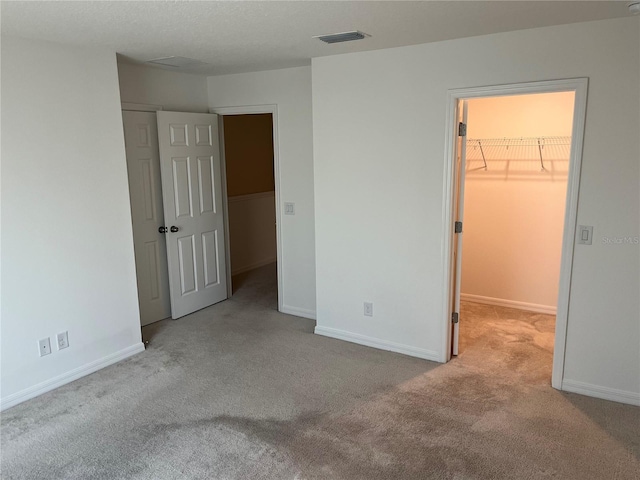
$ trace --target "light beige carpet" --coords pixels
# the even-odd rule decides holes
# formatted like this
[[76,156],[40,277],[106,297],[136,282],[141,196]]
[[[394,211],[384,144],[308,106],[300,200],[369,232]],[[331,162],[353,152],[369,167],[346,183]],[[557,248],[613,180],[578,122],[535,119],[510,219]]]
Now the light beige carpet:
[[237,293],[232,299],[177,321],[163,321],[144,330],[150,344],[146,352],[4,412],[1,421],[1,466],[3,479],[440,479],[637,479],[640,468],[640,408],[559,392],[550,387],[553,317],[466,303],[462,312],[462,355],[448,364],[442,365],[313,335],[314,322],[276,312],[275,269],[269,266],[237,278]]

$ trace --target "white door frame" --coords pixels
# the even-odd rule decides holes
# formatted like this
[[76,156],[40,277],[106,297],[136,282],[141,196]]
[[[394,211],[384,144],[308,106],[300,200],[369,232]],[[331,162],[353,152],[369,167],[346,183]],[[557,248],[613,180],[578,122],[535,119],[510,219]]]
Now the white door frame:
[[276,243],[278,298],[278,311],[282,311],[283,304],[282,265],[283,254],[281,241],[282,237],[281,229],[280,194],[279,144],[278,139],[278,116],[276,103],[265,105],[235,106],[210,108],[209,112],[217,114],[222,118],[219,129],[220,133],[221,164],[223,191],[223,207],[224,211],[227,247],[226,251],[227,261],[227,279],[229,287],[228,295],[230,298],[232,294],[229,229],[228,200],[226,182],[226,162],[224,140],[224,116],[254,114],[263,114],[270,113],[272,118],[274,169],[276,227]]
[[552,387],[561,390],[564,373],[565,353],[572,267],[575,241],[578,201],[586,111],[588,82],[587,78],[568,79],[456,89],[448,90],[446,116],[443,215],[442,258],[443,284],[444,290],[442,309],[444,316],[441,342],[444,362],[449,361],[451,357],[451,310],[452,290],[450,281],[452,265],[452,244],[454,232],[453,196],[455,192],[453,183],[455,178],[455,145],[457,126],[456,107],[458,99],[464,99],[573,91],[575,95],[573,125],[566,198],[559,286],[552,374]]

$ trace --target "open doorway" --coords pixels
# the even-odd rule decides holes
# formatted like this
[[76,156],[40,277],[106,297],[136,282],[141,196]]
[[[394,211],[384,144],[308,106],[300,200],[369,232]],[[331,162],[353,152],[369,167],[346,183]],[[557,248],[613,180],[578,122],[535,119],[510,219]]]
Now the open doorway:
[[574,108],[574,91],[480,98],[467,100],[466,158],[463,193],[463,247],[461,253],[461,292],[459,353],[478,343],[485,344],[510,342],[509,354],[520,358],[529,370],[550,379],[559,281],[565,206]]
[[445,214],[451,217],[451,230],[444,235],[447,267],[445,279],[449,294],[446,298],[449,325],[446,338],[447,360],[477,342],[533,343],[529,353],[538,349],[542,357],[541,364],[547,379],[551,370],[552,386],[561,388],[563,370],[571,270],[576,228],[577,193],[586,100],[586,79],[578,79],[450,91],[451,119],[446,177],[450,182],[445,204]]
[[232,114],[221,116],[226,186],[226,198],[229,239],[228,246],[230,294],[234,295],[243,289],[260,284],[260,288],[273,290],[274,304],[278,298],[277,265],[276,196],[273,112],[261,113]]

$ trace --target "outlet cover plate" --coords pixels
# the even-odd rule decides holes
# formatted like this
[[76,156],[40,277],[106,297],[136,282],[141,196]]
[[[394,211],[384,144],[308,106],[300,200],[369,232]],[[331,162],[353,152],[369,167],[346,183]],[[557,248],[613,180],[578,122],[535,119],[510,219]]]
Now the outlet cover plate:
[[44,339],[42,339],[38,342],[39,354],[41,357],[52,353],[51,348],[50,342],[50,338],[48,337]]

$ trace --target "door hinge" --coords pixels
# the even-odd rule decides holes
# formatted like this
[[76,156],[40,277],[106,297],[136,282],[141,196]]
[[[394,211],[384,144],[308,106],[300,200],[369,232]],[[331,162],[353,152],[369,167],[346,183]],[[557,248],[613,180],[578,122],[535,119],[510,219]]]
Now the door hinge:
[[467,125],[464,123],[459,121],[458,136],[466,136],[467,134]]
[[454,232],[457,233],[462,233],[462,222],[458,221],[455,222]]
[[459,313],[455,312],[453,312],[451,317],[452,323],[457,324],[459,321]]

